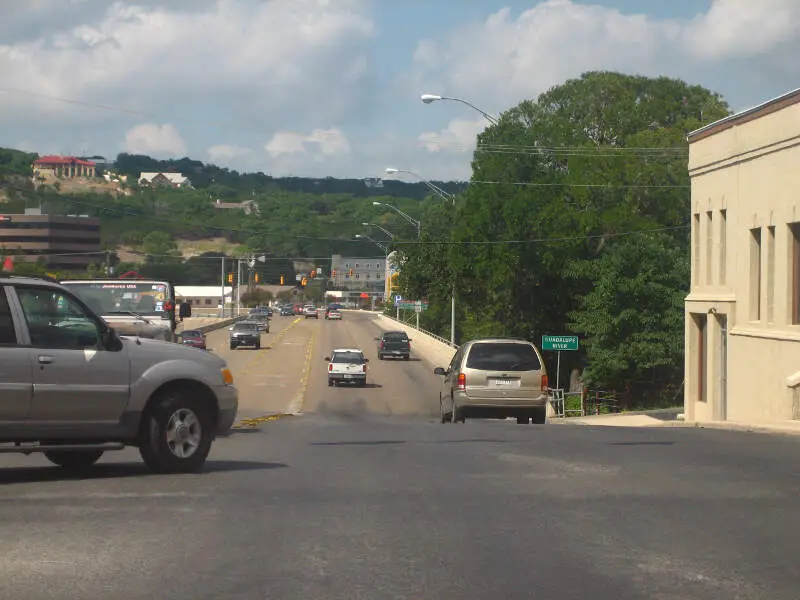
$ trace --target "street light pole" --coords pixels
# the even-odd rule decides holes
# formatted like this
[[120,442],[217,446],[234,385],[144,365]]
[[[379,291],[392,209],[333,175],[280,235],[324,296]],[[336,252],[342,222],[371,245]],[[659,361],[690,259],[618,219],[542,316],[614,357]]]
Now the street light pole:
[[386,168],[384,172],[388,175],[392,175],[402,173],[408,174],[413,176],[420,180],[425,185],[435,194],[444,200],[455,204],[455,195],[449,193],[424,178],[411,170],[391,168]]
[[378,229],[384,233],[391,240],[395,239],[395,235],[386,229],[379,225],[372,223],[362,222],[362,226],[367,227],[374,227]]
[[423,103],[428,104],[437,101],[453,101],[461,103],[470,107],[481,114],[485,118],[493,125],[497,125],[499,122],[498,118],[488,113],[466,100],[460,98],[444,96],[432,94],[422,94],[420,98]]
[[403,218],[416,227],[417,231],[417,238],[419,239],[421,236],[421,222],[415,219],[400,209],[395,206],[375,201],[372,202],[373,206],[383,206],[391,209],[400,214]]

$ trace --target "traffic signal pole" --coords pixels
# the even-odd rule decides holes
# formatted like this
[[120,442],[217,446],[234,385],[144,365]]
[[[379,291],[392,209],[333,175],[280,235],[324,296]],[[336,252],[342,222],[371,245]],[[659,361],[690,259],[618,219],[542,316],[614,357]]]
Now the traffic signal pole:
[[221,313],[220,317],[224,317],[225,309],[225,291],[224,293],[225,285],[225,258],[221,256]]

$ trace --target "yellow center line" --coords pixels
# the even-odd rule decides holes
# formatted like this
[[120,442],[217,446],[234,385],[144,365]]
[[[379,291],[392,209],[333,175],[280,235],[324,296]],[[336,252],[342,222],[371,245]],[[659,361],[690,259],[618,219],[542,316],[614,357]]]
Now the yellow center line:
[[321,328],[318,324],[314,329],[307,347],[303,369],[301,373],[300,384],[299,389],[297,394],[291,403],[287,411],[290,414],[301,414],[306,394],[314,351],[317,337]]

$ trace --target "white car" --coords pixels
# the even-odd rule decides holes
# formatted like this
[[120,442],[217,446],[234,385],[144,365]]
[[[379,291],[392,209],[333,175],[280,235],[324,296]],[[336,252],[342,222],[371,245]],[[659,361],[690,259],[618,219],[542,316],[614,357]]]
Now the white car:
[[337,310],[332,310],[327,313],[326,319],[330,320],[342,320],[342,313]]
[[324,358],[328,363],[328,386],[334,386],[342,382],[353,383],[362,387],[366,386],[367,372],[367,363],[370,361],[364,355],[362,350],[354,348],[333,349],[331,356]]

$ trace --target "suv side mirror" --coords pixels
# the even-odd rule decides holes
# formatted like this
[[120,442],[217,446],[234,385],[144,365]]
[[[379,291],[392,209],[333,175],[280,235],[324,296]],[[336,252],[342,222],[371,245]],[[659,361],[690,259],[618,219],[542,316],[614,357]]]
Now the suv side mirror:
[[436,367],[433,372],[436,375],[444,376],[446,375],[446,371],[444,368],[440,367]]
[[122,341],[113,327],[108,327],[105,331],[103,337],[103,345],[110,351],[118,351],[122,350],[123,346]]

